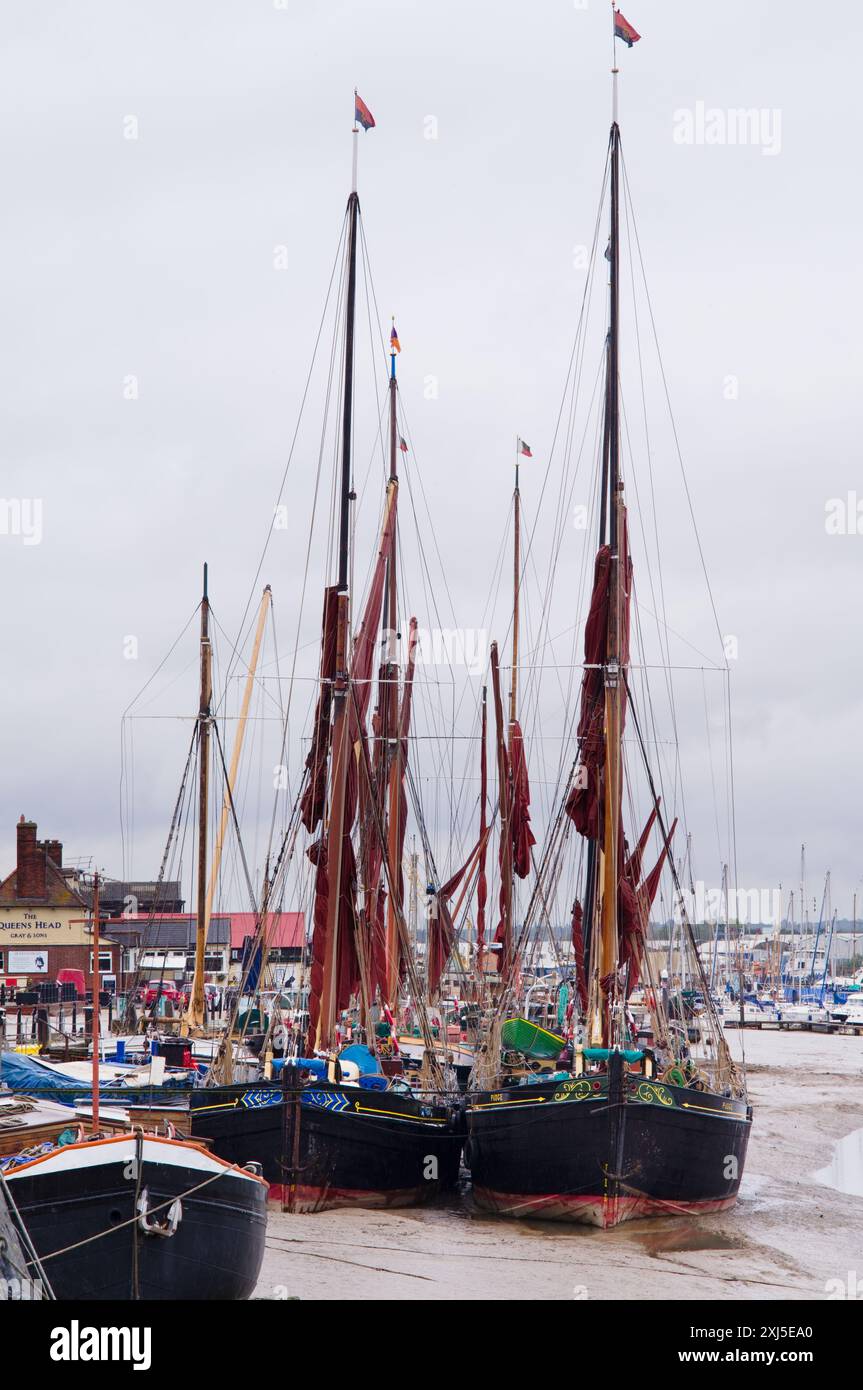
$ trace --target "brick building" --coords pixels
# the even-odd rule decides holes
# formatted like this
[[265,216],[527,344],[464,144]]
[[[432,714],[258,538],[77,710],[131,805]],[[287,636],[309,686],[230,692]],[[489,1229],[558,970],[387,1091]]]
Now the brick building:
[[[63,868],[63,846],[58,840],[38,840],[36,823],[21,817],[16,828],[17,851],[15,868],[0,884],[0,980],[33,985],[55,980],[59,970],[69,968],[83,971],[88,988],[92,982],[92,945],[88,906]],[[103,939],[100,943],[100,968],[103,974],[116,977],[120,961],[120,947]]]

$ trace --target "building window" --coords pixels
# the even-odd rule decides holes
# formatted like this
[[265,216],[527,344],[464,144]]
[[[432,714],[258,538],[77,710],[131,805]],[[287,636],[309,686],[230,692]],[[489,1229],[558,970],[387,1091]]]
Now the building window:
[[[204,969],[205,973],[215,973],[219,974],[224,973],[224,958],[222,953],[207,953],[204,958]],[[186,966],[186,974],[194,974],[195,966],[195,956],[191,955],[187,957]]]
[[[105,972],[111,973],[113,969],[112,954],[109,952],[99,951],[99,969],[100,973]],[[91,974],[93,970],[93,952],[89,952],[89,970]]]

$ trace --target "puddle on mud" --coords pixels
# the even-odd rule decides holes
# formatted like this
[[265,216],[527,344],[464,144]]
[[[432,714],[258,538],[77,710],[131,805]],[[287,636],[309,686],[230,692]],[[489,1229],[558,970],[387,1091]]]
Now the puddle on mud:
[[863,1129],[856,1129],[835,1144],[831,1161],[827,1166],[817,1171],[814,1175],[815,1181],[847,1195],[863,1197]]
[[741,1249],[745,1246],[743,1241],[718,1232],[701,1229],[696,1225],[687,1223],[672,1227],[664,1225],[659,1229],[634,1233],[638,1242],[647,1253],[653,1256],[659,1256],[669,1253],[696,1252],[715,1250]]

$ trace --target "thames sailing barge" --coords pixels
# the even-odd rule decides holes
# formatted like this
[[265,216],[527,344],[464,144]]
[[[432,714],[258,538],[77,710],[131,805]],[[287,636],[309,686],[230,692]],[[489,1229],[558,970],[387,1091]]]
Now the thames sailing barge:
[[[356,185],[357,122],[367,129],[374,121],[357,97],[354,131],[354,180],[347,206],[343,278],[342,419],[336,494],[339,501],[335,541],[336,577],[324,593],[319,694],[298,815],[312,839],[306,854],[314,868],[314,902],[306,1056],[286,1055],[280,1078],[245,1087],[211,1086],[191,1094],[191,1133],[206,1137],[215,1153],[233,1162],[259,1160],[272,1195],[292,1210],[317,1210],[338,1205],[395,1206],[424,1202],[457,1179],[462,1141],[460,1107],[444,1092],[444,1078],[425,1008],[425,989],[416,968],[403,907],[402,861],[407,811],[405,787],[417,624],[411,619],[403,679],[397,658],[397,461],[403,446],[397,426],[396,330],[390,338],[389,415],[389,467],[377,553],[359,627],[351,639],[351,535],[355,312],[360,208]],[[408,1084],[393,1056],[382,1059],[381,1034],[394,1035],[385,1020],[395,1018],[404,991],[412,998],[425,1046],[426,1064],[418,1086]],[[376,648],[382,646],[376,710],[368,730]]]
[[[620,147],[616,96],[608,151],[610,203],[608,331],[606,346],[598,545],[591,602],[586,624],[577,752],[539,875],[555,860],[572,826],[586,845],[583,901],[575,900],[572,926],[575,1008],[569,1032],[548,1052],[548,1034],[512,1017],[518,985],[504,954],[500,1000],[467,1106],[467,1159],[478,1206],[506,1216],[579,1221],[606,1228],[639,1216],[715,1213],[736,1202],[752,1122],[743,1076],[732,1061],[701,964],[671,856],[674,825],[668,828],[654,781],[629,677],[630,601],[633,580],[620,459],[619,352],[619,261]],[[649,915],[665,860],[672,873],[700,1011],[697,1018],[687,1017],[678,982],[660,979],[646,949]],[[624,767],[623,732],[628,719],[650,794],[650,816],[632,851],[624,840],[623,803],[631,769]],[[640,1044],[630,1004],[638,988],[652,1017],[652,1046]],[[648,874],[642,872],[642,858],[654,826],[661,842],[659,860]],[[536,895],[554,892],[539,882]]]

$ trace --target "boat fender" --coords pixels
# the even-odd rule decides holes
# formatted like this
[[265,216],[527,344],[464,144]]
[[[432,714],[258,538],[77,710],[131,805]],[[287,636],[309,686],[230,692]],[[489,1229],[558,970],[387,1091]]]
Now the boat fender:
[[137,1209],[139,1213],[138,1224],[140,1230],[145,1234],[166,1238],[170,1238],[175,1234],[183,1215],[182,1203],[179,1197],[174,1199],[163,1219],[149,1216],[149,1190],[145,1187],[138,1198]]

